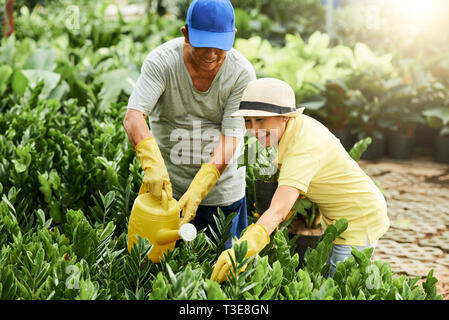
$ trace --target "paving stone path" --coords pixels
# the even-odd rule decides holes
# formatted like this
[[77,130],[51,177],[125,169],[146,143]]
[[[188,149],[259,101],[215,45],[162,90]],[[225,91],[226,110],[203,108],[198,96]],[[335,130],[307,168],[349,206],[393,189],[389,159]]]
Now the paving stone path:
[[438,281],[438,294],[442,294],[444,299],[449,300],[449,165],[437,163],[428,157],[419,157],[409,160],[401,161],[385,158],[375,161],[360,161],[360,165],[365,171],[383,189],[386,196],[391,224],[390,229],[379,241],[374,254],[374,259],[387,261],[391,264],[393,271],[410,276],[426,276],[430,269],[434,269],[434,274]]

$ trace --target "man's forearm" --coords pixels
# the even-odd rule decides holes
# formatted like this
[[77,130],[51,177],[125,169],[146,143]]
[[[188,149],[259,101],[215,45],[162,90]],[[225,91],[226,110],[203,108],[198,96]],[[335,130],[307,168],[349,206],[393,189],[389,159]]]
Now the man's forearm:
[[124,119],[123,124],[126,132],[133,148],[141,141],[152,136],[149,128],[146,122],[144,114],[138,111],[132,110],[128,110]]
[[230,162],[236,150],[239,140],[239,138],[232,137],[221,134],[219,141],[213,152],[209,161],[209,163],[213,164],[218,170],[222,174],[225,169]]

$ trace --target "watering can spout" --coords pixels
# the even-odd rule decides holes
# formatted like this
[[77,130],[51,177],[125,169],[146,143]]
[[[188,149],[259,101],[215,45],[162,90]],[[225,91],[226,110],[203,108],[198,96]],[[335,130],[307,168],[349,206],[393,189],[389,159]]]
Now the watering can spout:
[[162,229],[157,233],[156,237],[156,241],[159,245],[163,245],[176,241],[180,239],[180,237],[178,233],[178,230]]
[[197,234],[197,231],[194,225],[190,223],[187,223],[182,225],[179,229],[160,229],[156,237],[156,240],[159,245],[163,245],[182,239],[185,241],[190,241],[194,240]]

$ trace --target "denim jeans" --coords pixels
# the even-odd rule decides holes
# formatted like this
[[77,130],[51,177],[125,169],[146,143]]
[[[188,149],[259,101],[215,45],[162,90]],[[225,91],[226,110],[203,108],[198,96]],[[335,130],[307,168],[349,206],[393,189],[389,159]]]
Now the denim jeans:
[[[240,238],[241,233],[244,229],[248,227],[247,213],[246,194],[243,198],[235,202],[228,206],[220,207],[226,217],[233,212],[237,212],[237,215],[233,218],[231,227],[230,231],[231,237],[225,244],[226,249],[231,248],[232,244],[232,239],[235,237]],[[205,232],[207,236],[213,240],[213,238],[209,228],[209,224],[213,228],[214,232],[217,232],[217,227],[214,220],[213,215],[217,215],[218,206],[202,206],[200,205],[197,210],[195,218],[192,222],[198,230],[206,228]]]
[[329,257],[327,262],[331,265],[330,266],[328,277],[333,277],[336,271],[337,262],[341,262],[350,257],[351,255],[351,251],[352,247],[356,248],[357,250],[362,251],[368,248],[373,248],[373,254],[375,248],[377,244],[377,241],[372,244],[369,243],[368,237],[366,237],[366,246],[355,246],[347,245],[333,244]]

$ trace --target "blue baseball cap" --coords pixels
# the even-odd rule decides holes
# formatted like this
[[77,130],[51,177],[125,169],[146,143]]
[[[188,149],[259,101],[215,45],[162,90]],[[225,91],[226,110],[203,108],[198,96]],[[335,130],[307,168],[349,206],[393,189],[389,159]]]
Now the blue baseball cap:
[[188,26],[188,32],[190,44],[194,47],[205,47],[216,48],[227,51],[231,49],[233,45],[235,36],[235,19],[233,6],[229,0],[193,0],[189,7],[187,14],[186,23]]

